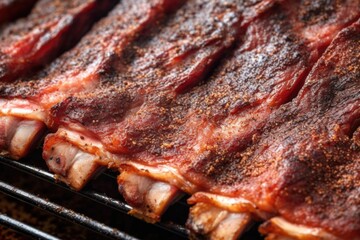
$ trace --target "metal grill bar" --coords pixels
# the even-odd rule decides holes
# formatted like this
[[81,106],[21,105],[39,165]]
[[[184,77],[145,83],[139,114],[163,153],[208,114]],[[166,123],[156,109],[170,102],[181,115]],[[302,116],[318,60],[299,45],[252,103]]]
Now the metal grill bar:
[[[116,210],[121,212],[126,213],[132,209],[129,205],[117,199],[112,198],[105,195],[106,194],[99,193],[91,189],[85,189],[78,192],[71,189],[63,183],[57,183],[54,175],[47,171],[34,166],[26,162],[27,161],[21,162],[15,161],[8,159],[0,157],[0,163],[4,164],[30,174],[44,180],[62,187],[68,190],[87,198],[112,208]],[[154,224],[161,228],[171,232],[179,236],[184,237],[188,237],[188,230],[182,225],[171,222],[161,222]],[[78,218],[78,223],[85,226],[89,223],[85,221],[85,225],[81,223],[82,218]],[[90,226],[92,230],[97,229],[95,223],[95,226]],[[9,191],[9,195],[11,195],[13,190]],[[102,232],[101,228],[99,228],[99,232]],[[61,217],[67,218],[67,216],[63,216]],[[91,222],[95,220],[90,219]],[[112,235],[107,235],[110,236],[117,237]],[[57,214],[57,212],[54,213]]]
[[59,238],[58,238],[34,228],[31,226],[16,220],[7,216],[3,214],[0,214],[0,224],[22,233],[33,237],[37,239],[50,240],[59,240]]
[[63,218],[86,227],[91,230],[96,229],[99,233],[112,238],[128,240],[135,240],[137,239],[127,234],[115,229],[111,228],[88,217],[82,215],[64,207],[48,201],[42,198],[36,196],[6,183],[0,181],[0,190],[6,194],[27,203],[45,210]]

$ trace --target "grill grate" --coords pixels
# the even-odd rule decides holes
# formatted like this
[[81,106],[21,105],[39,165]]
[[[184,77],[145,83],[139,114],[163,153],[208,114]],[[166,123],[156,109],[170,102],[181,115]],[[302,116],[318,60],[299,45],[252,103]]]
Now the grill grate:
[[[43,161],[36,161],[37,157],[33,157],[20,162],[0,157],[0,170],[3,171],[4,176],[0,176],[0,192],[6,195],[26,203],[26,205],[35,206],[48,212],[54,215],[58,218],[67,220],[90,230],[99,236],[114,239],[135,239],[139,238],[152,239],[184,239],[188,238],[189,232],[184,226],[188,213],[188,206],[185,199],[180,200],[171,207],[163,217],[162,221],[156,224],[147,224],[132,217],[124,214],[132,208],[125,202],[117,191],[115,175],[111,172],[106,172],[100,175],[96,181],[92,181],[86,188],[79,192],[71,189],[66,185],[60,182],[57,182],[52,173],[49,172]],[[115,210],[116,219],[121,218],[121,225],[115,224],[119,227],[111,228],[112,220],[105,224],[103,219],[96,215],[89,218],[89,213],[84,214],[65,207],[63,202],[59,204],[31,193],[33,189],[31,183],[31,189],[24,190],[25,186],[17,186],[18,175],[26,175],[25,180],[36,180],[41,184],[52,186],[65,193],[70,196],[84,199],[89,204],[89,208],[95,208],[99,207],[104,209],[108,212]],[[42,231],[29,225],[14,219],[2,213],[0,208],[0,224],[19,232],[37,239],[58,239],[58,238]],[[243,235],[241,240],[260,240],[264,238],[259,235],[256,224],[251,230]],[[14,175],[15,179],[10,184],[6,176]],[[29,175],[36,177],[28,179]],[[117,228],[124,228],[122,231]],[[35,154],[35,156],[40,156],[40,154]],[[108,189],[104,187],[110,185]],[[44,193],[46,198],[48,193]],[[57,231],[53,234],[57,235]],[[97,239],[105,239],[101,237]]]
[[[0,181],[0,192],[27,203],[40,208],[67,220],[78,224],[91,230],[110,238],[119,239],[136,239],[136,238],[126,233],[108,226],[93,219],[54,203],[16,187],[3,181]],[[26,161],[19,162],[0,157],[0,164],[19,170],[51,183],[55,184],[72,192],[97,202],[115,210],[125,213],[132,209],[132,208],[121,199],[117,199],[113,197],[109,197],[106,193],[102,193],[90,188],[87,188],[79,192],[73,190],[67,187],[65,184],[56,182],[54,176],[43,167],[35,166],[32,162]],[[29,235],[38,239],[57,239],[57,238],[46,233],[40,231],[30,226],[10,218],[5,215],[0,215],[0,224],[4,225],[22,233]],[[169,232],[178,238],[186,238],[188,235],[188,230],[181,224],[169,221],[163,221],[154,225],[158,230],[161,229]],[[180,201],[177,205],[186,205],[185,203]],[[111,174],[107,174],[108,177],[115,178]]]
[[14,219],[3,214],[0,214],[0,224],[1,224],[8,227],[13,229],[24,234],[29,235],[37,239],[56,240],[58,240],[59,239],[51,235],[41,231],[26,224],[18,221]]

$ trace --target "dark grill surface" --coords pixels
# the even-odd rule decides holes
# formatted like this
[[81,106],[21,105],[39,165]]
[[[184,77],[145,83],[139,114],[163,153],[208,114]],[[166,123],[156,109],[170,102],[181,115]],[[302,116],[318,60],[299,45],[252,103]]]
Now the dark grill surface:
[[[170,207],[160,223],[154,224],[149,224],[125,214],[132,208],[126,204],[117,191],[116,178],[116,173],[108,172],[102,174],[95,180],[90,182],[86,188],[79,192],[73,191],[65,185],[56,181],[53,175],[47,171],[41,158],[37,155],[19,162],[0,157],[0,192],[4,194],[0,196],[0,224],[24,235],[39,239],[69,239],[74,237],[88,239],[102,239],[106,238],[115,239],[188,239],[188,232],[184,226],[188,212],[188,208],[185,198]],[[21,216],[21,209],[4,209],[5,200],[25,205],[23,212],[30,214],[34,218],[41,218],[31,225],[15,218]],[[42,222],[41,217],[55,219],[55,229],[36,222]],[[243,239],[260,239],[255,228],[245,235]],[[32,208],[34,210],[26,210]],[[66,231],[60,229],[68,229]]]

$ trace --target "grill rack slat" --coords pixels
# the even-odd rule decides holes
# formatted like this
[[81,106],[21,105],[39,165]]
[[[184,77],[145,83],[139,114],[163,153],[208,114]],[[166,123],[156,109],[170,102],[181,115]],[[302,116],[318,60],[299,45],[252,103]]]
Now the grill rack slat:
[[[100,193],[91,189],[85,189],[81,191],[77,191],[73,190],[66,185],[62,183],[57,182],[53,174],[45,170],[35,166],[25,161],[21,162],[12,160],[6,158],[0,157],[0,163],[24,172],[32,175],[40,179],[51,183],[61,187],[87,198],[123,213],[126,213],[132,209],[131,206],[120,200],[110,197],[103,193]],[[188,230],[182,225],[176,223],[170,222],[159,222],[154,225],[158,227],[168,231],[181,237],[188,237]],[[101,233],[111,237],[125,239],[135,239],[130,236],[126,235],[126,233],[120,233],[112,234],[101,228],[97,228],[95,223],[95,226],[90,226],[91,230],[95,230],[99,233]],[[8,195],[10,195],[13,197],[18,198],[20,197],[13,193],[18,192],[13,190],[8,191],[8,187],[15,188],[9,184],[9,186],[3,185],[7,183],[0,182],[0,191],[4,192]],[[84,226],[89,228],[89,225],[87,221],[81,221],[81,219],[75,223],[77,223]],[[52,213],[59,215],[56,211],[52,211]],[[61,216],[64,218],[70,220],[67,216]],[[90,221],[94,221],[93,219],[87,219]],[[25,202],[32,204],[26,200]],[[34,205],[39,206],[38,203]],[[48,210],[46,207],[43,209]],[[26,194],[30,193],[25,192]]]
[[98,233],[110,237],[118,239],[131,240],[135,240],[137,239],[127,234],[116,229],[111,228],[95,220],[73,211],[64,207],[51,202],[15,187],[1,181],[0,182],[0,191],[19,200],[40,208],[63,218],[82,225],[90,230],[96,229]]
[[46,240],[60,240],[60,239],[56,237],[44,232],[37,229],[31,226],[16,220],[4,214],[0,214],[0,224],[8,227],[24,234],[29,235],[37,239]]

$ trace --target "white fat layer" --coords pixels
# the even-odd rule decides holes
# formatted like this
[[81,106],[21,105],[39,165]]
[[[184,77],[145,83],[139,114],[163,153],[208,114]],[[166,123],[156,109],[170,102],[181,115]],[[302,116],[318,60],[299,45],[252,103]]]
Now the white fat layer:
[[244,210],[244,208],[248,209],[248,210],[252,209],[256,209],[256,205],[251,202],[243,198],[239,197],[229,197],[203,192],[197,192],[193,197],[193,199],[195,199],[193,203],[197,202],[196,201],[196,198],[205,198],[212,202],[215,205],[222,208],[227,209],[231,211],[237,212],[238,211]]
[[21,118],[37,120],[40,121],[45,122],[47,116],[44,110],[39,106],[27,100],[23,99],[14,99],[10,100],[0,99],[0,115],[7,116],[13,116]]
[[222,196],[222,195],[203,192],[197,192],[187,201],[191,204],[195,204],[198,202],[206,202],[213,205],[226,210],[233,212],[250,212],[262,219],[268,219],[273,216],[272,214],[262,211],[257,208],[256,204],[252,202],[241,197],[234,197]]
[[176,186],[184,191],[188,193],[192,193],[197,191],[197,186],[188,181],[180,174],[178,170],[172,167],[164,165],[152,166],[148,166],[134,162],[125,162],[124,165],[129,165],[133,167],[142,174],[149,177],[156,179],[160,181],[166,182],[173,186]]
[[123,162],[123,159],[119,157],[119,155],[114,154],[106,150],[103,144],[98,140],[88,136],[81,134],[81,132],[86,132],[86,130],[76,124],[70,124],[71,130],[64,128],[59,128],[57,132],[53,136],[60,137],[77,148],[78,148],[84,152],[87,152],[94,155],[98,156],[98,160],[99,164],[104,166],[108,165],[109,168],[113,167],[118,169],[118,165],[113,164]]
[[265,224],[269,224],[272,226],[267,228],[268,229],[276,230],[272,232],[264,232],[270,235],[275,239],[282,239],[280,238],[274,238],[275,236],[284,237],[286,238],[303,240],[307,239],[336,240],[341,239],[327,232],[323,229],[319,228],[314,228],[292,223],[288,221],[281,217],[275,217],[271,219]]
[[[57,132],[56,133],[57,136],[64,138],[69,142],[72,143],[85,151],[88,149],[92,148],[96,148],[103,151],[106,151],[102,143],[101,142],[90,138],[86,136],[83,136],[78,132],[82,132],[83,129],[79,126],[74,124],[70,126],[75,129],[75,131],[66,129],[64,128],[59,128]],[[81,138],[78,136],[82,136],[82,137]]]

